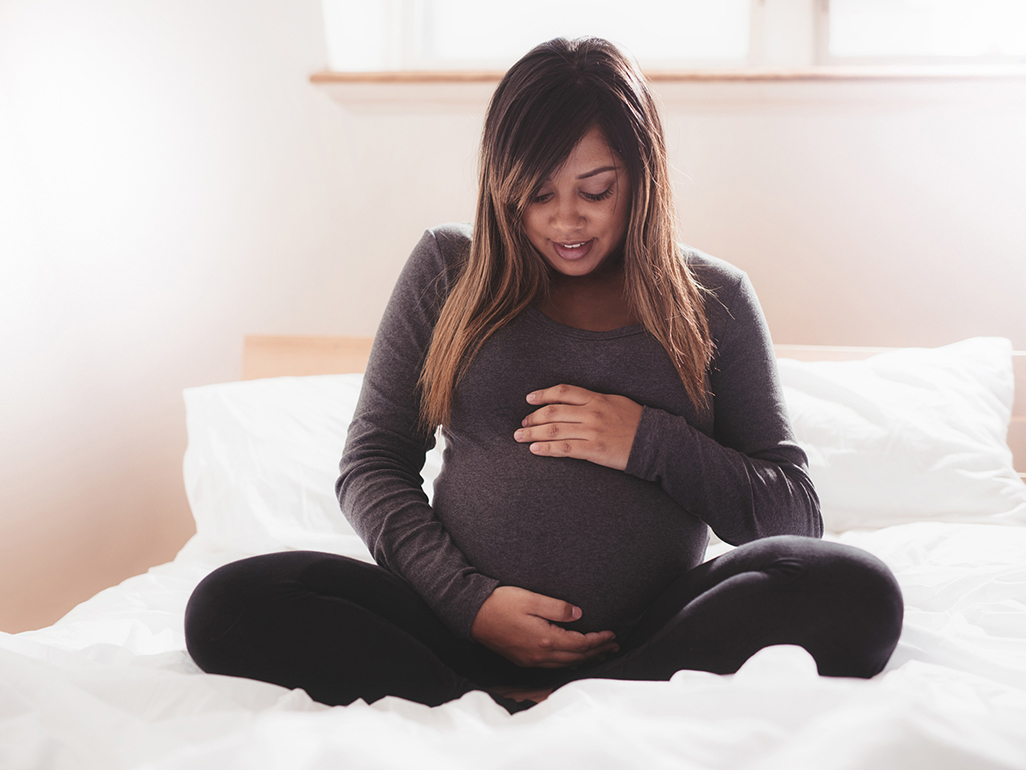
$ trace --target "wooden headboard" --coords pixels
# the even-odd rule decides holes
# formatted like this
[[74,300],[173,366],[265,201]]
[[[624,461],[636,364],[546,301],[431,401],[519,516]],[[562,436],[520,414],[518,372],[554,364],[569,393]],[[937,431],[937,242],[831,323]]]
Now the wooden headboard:
[[[280,376],[298,376],[360,372],[364,371],[372,342],[371,338],[351,337],[249,335],[245,337],[242,379],[252,379]],[[1015,399],[1012,418],[1007,441],[1012,450],[1015,469],[1026,479],[1026,351],[1017,351],[1012,354],[1015,379]],[[775,345],[776,355],[805,361],[838,361],[862,359],[889,349],[887,348],[786,345]]]
[[373,338],[353,337],[246,335],[244,342],[242,378],[247,380],[281,376],[302,376],[326,374],[360,373],[365,370]]

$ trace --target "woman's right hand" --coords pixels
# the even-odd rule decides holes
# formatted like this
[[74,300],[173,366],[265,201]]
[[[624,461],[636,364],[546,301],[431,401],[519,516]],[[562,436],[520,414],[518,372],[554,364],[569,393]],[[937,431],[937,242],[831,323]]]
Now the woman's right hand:
[[557,668],[580,664],[618,650],[612,631],[593,632],[584,634],[557,626],[553,622],[569,622],[581,618],[581,610],[567,602],[512,586],[499,586],[486,600],[480,609],[471,627],[472,638],[518,665],[526,667]]

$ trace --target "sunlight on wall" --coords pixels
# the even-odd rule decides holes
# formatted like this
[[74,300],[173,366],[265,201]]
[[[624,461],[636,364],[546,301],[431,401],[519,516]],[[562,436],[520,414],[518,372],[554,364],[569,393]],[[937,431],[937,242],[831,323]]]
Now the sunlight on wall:
[[182,163],[203,167],[203,138],[195,114],[178,108],[173,80],[131,64],[145,58],[142,51],[132,49],[134,19],[130,13],[77,13],[69,7],[66,14],[28,17],[15,34],[2,40],[3,55],[20,74],[12,89],[8,144],[13,147],[15,191],[7,193],[21,201],[19,220],[13,224],[12,282],[4,281],[4,309],[17,333],[4,335],[2,346],[18,345],[41,352],[74,338],[77,326],[106,322],[135,325],[120,331],[140,334],[151,316],[145,311],[173,279],[173,268],[153,255],[148,245],[187,195],[188,173]]
[[182,486],[181,461],[185,437],[181,388],[238,377],[242,335],[295,322],[310,330],[310,315],[331,318],[329,287],[311,301],[309,258],[336,258],[340,225],[326,216],[346,176],[341,170],[347,149],[334,132],[339,114],[307,81],[308,73],[324,66],[323,30],[318,1],[220,0],[214,3],[170,0],[6,0],[0,4],[0,350],[0,493],[0,584],[18,589],[0,592],[0,630],[18,630],[45,621],[101,588],[170,558],[187,538],[192,526]]

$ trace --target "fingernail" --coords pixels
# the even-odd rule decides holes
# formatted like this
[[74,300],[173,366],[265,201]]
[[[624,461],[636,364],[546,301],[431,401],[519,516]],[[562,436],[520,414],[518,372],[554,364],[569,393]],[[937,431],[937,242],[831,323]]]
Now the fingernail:
[[526,400],[530,403],[534,403],[536,399],[536,394],[532,393],[527,395]]
[[582,610],[577,607],[572,607],[572,619],[577,620],[582,616]]
[[540,451],[540,445],[537,443],[532,443],[529,448],[531,452],[536,452]]
[[520,441],[523,436],[523,431],[521,430],[517,430],[514,435],[515,440],[516,440]]

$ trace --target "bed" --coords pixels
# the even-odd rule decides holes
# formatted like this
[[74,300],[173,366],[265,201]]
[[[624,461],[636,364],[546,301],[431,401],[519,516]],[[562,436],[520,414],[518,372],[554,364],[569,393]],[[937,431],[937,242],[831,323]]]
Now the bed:
[[[1026,405],[1026,357],[1001,338],[972,338],[935,349],[867,349],[779,346],[777,352],[789,410],[822,499],[828,538],[863,548],[881,557],[898,576],[907,605],[902,639],[886,669],[871,681],[821,678],[806,651],[785,645],[762,650],[731,677],[682,670],[666,683],[587,680],[566,686],[533,709],[511,716],[481,692],[433,709],[394,698],[331,709],[275,685],[201,673],[185,652],[181,617],[191,590],[212,568],[247,555],[289,548],[314,548],[369,559],[365,548],[338,514],[331,488],[370,342],[362,339],[248,337],[242,381],[185,390],[189,439],[183,472],[198,531],[173,560],[93,596],[48,629],[0,636],[0,768],[32,768],[448,768],[867,768],[1026,768]],[[426,493],[441,464],[440,447],[429,455],[424,472]],[[730,547],[714,541],[710,557]]]

